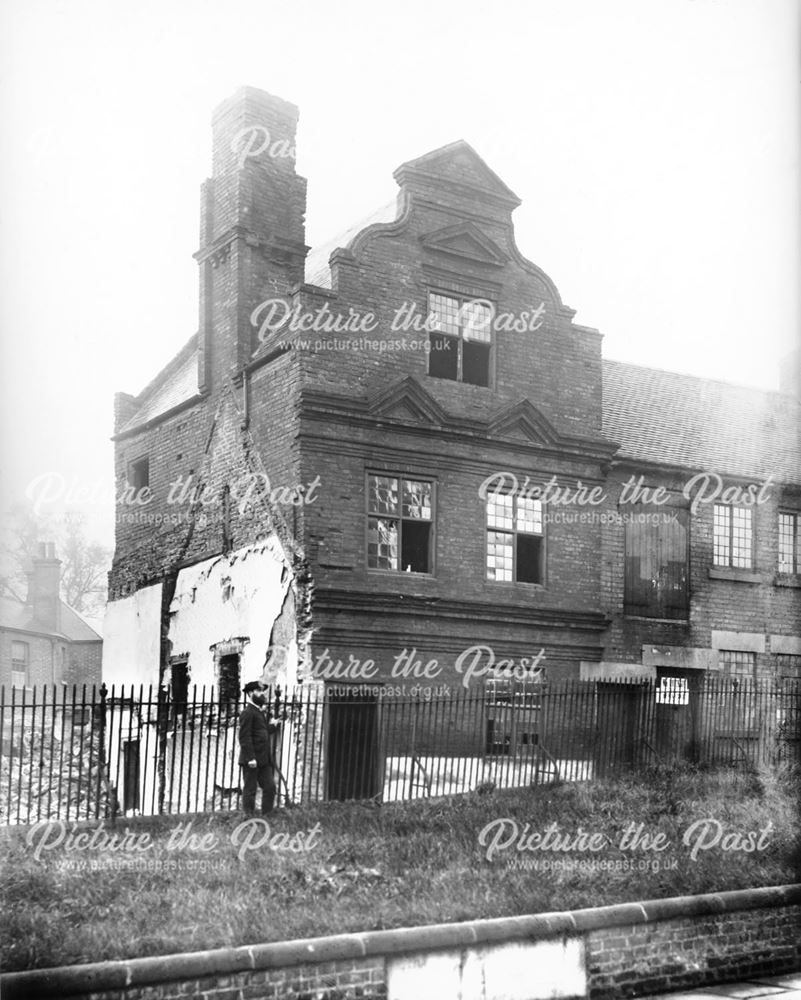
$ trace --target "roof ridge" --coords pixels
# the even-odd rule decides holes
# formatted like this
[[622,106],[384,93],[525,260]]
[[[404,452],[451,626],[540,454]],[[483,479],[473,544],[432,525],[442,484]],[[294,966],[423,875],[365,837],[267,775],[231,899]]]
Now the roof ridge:
[[785,393],[778,389],[769,389],[743,383],[733,382],[719,378],[714,378],[702,375],[662,368],[609,358],[602,358],[602,365],[618,365],[652,372],[662,375],[670,375],[685,379],[722,385],[731,388],[745,389],[750,391],[767,395],[776,395],[784,398],[793,399],[792,394]]

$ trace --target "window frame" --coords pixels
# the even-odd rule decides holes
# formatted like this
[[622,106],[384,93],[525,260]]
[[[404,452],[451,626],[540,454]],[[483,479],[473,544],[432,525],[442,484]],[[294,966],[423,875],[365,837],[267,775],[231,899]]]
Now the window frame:
[[[217,660],[215,682],[218,704],[236,708],[242,700],[243,687],[242,672],[242,648],[240,650],[221,654]],[[224,669],[233,665],[234,661],[236,665],[236,675],[235,679],[229,676],[223,677]],[[228,691],[229,687],[236,690],[235,694]]]
[[[780,509],[778,513],[777,526],[777,572],[786,575],[801,575],[801,527],[801,512],[789,509]],[[792,547],[790,569],[782,569],[781,552],[781,517],[790,517],[792,524]]]
[[[11,639],[11,686],[18,689],[29,687],[30,651],[30,643],[23,640]],[[23,647],[24,653],[24,659],[15,658],[14,653],[15,646]],[[14,676],[21,674],[23,678],[21,683]],[[16,664],[23,664],[21,670]]]
[[[398,576],[424,578],[436,577],[436,520],[438,499],[437,492],[437,482],[431,475],[382,470],[369,469],[365,471],[364,510],[364,565],[368,573],[393,577]],[[385,519],[397,520],[400,527],[398,534],[398,569],[387,569],[369,566],[369,543],[370,519],[381,516],[371,510],[370,477],[387,478],[394,478],[398,480],[399,511],[397,517],[383,515]],[[419,519],[420,523],[427,523],[431,525],[429,541],[429,570],[425,572],[413,570],[407,572],[402,567],[402,522],[403,484],[404,480],[428,483],[431,487],[431,520]]]
[[[636,605],[632,599],[635,595],[628,590],[629,577],[628,564],[630,543],[633,539],[632,532],[634,524],[631,520],[626,520],[623,525],[623,617],[656,621],[681,623],[689,621],[692,595],[692,583],[691,546],[690,539],[692,518],[688,507],[675,503],[664,506],[649,504],[638,504],[629,506],[632,512],[650,514],[668,512],[677,512],[683,519],[681,523],[685,533],[684,556],[684,603],[682,615],[666,616],[645,613],[648,606]],[[666,608],[666,602],[662,602],[662,609]],[[658,520],[657,527],[663,526]]]
[[[753,572],[756,568],[756,521],[753,507],[740,504],[731,504],[714,502],[712,516],[712,566],[716,568],[744,572]],[[736,565],[733,561],[734,543],[734,529],[735,523],[733,515],[734,510],[745,512],[749,517],[750,539],[748,565]],[[725,509],[729,511],[728,537],[727,541],[728,549],[728,558],[726,562],[718,562],[715,554],[716,542],[716,527],[717,523],[716,514],[719,509]]]
[[[753,680],[757,679],[758,666],[757,653],[751,650],[742,650],[724,649],[722,648],[718,650],[718,663],[720,675],[731,680],[740,680],[744,679]],[[740,657],[750,657],[754,668],[747,673],[731,671],[732,663],[724,664],[724,656],[727,654],[735,658]]]
[[489,325],[489,354],[487,368],[487,385],[482,385],[464,380],[463,373],[464,341],[464,328],[460,322],[458,335],[442,331],[426,330],[430,345],[432,336],[447,336],[457,339],[457,376],[454,380],[443,375],[432,374],[430,369],[432,353],[430,346],[427,352],[427,376],[447,381],[453,381],[459,384],[471,385],[477,388],[493,389],[495,385],[495,333],[492,324],[497,311],[496,303],[489,297],[482,295],[460,293],[437,286],[431,286],[426,291],[426,319],[430,317],[434,311],[431,302],[432,295],[452,299],[458,302],[458,315],[466,303],[474,302],[488,302],[493,309]]
[[[149,489],[151,476],[150,462],[150,458],[149,454],[145,454],[136,459],[128,462],[127,473],[127,483],[137,494],[143,489]],[[135,481],[135,470],[146,464],[147,471],[147,483],[137,485]]]
[[[542,529],[539,533],[519,531],[517,527],[517,500],[521,499],[515,491],[507,490],[487,495],[483,502],[484,537],[483,542],[484,581],[492,585],[532,587],[542,589],[547,588],[547,557],[546,504],[538,498],[529,498],[540,504],[540,513]],[[487,562],[490,531],[499,534],[512,535],[512,579],[507,581],[490,578]],[[518,562],[517,540],[518,534],[541,539],[539,560],[541,578],[539,582],[520,580],[516,579]],[[512,530],[488,526],[488,507],[490,496],[503,495],[512,497]]]

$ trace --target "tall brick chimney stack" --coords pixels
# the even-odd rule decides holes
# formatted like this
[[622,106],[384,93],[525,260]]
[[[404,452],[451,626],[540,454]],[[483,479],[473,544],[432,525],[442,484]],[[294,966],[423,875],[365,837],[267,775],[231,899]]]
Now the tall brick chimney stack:
[[255,88],[243,87],[217,108],[213,115],[213,174],[202,186],[200,247],[196,255],[200,268],[199,385],[202,391],[216,392],[247,364],[257,343],[256,329],[249,319],[254,309],[267,298],[287,298],[294,286],[304,281],[306,181],[295,172],[295,141],[298,111],[294,105]]
[[43,628],[52,631],[60,631],[61,623],[59,594],[61,571],[61,561],[56,558],[55,544],[51,542],[39,542],[37,555],[32,559],[33,567],[28,574],[28,582],[27,603],[31,611],[34,622]]

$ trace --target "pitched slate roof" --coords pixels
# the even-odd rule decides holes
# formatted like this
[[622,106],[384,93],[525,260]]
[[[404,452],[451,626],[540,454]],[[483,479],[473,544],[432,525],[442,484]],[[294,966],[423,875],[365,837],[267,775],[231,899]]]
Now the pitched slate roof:
[[49,635],[58,635],[73,641],[102,641],[101,636],[75,611],[62,600],[60,604],[60,617],[61,627],[58,632],[51,632],[33,619],[31,607],[25,602],[9,596],[0,596],[0,627]]
[[142,391],[137,398],[138,410],[120,429],[118,433],[123,433],[167,412],[175,406],[191,398],[198,393],[197,372],[198,365],[197,348],[197,334],[194,334],[175,356]]
[[770,474],[776,482],[801,483],[801,402],[789,395],[610,360],[603,361],[603,434],[622,445],[617,457],[746,477],[756,477],[763,482]]
[[353,239],[364,229],[373,224],[393,222],[397,216],[397,199],[393,198],[390,202],[386,203],[331,239],[311,250],[307,256],[305,264],[305,282],[326,288],[331,288],[331,274],[329,266],[329,257],[334,250],[340,248],[348,248]]

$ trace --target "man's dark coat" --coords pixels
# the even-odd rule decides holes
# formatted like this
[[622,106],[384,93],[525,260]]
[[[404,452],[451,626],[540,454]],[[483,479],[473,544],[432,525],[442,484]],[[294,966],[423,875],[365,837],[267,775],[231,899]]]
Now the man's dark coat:
[[273,765],[270,734],[266,716],[253,703],[248,703],[240,716],[239,733],[240,754],[239,759],[240,765],[247,765],[249,761],[256,760],[258,768]]

